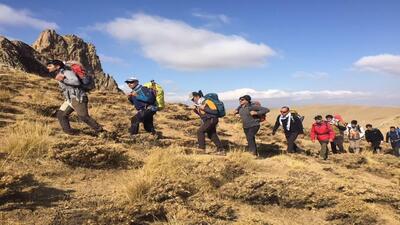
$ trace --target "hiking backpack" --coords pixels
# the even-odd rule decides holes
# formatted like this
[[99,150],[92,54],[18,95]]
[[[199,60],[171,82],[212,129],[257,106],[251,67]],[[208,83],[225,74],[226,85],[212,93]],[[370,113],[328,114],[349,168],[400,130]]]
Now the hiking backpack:
[[[252,116],[254,117],[252,118],[259,119],[260,122],[264,122],[266,119],[266,112],[265,114],[259,115]],[[254,101],[251,103],[257,106],[261,107],[261,103],[258,101]]]
[[156,104],[156,96],[154,90],[151,89],[141,85],[138,85],[137,87],[132,90],[137,93],[136,99],[139,101],[146,103],[150,105],[152,105]]
[[208,93],[210,94],[206,94],[204,97],[205,100],[209,100],[213,102],[216,106],[218,111],[218,117],[224,117],[226,114],[225,107],[223,102],[219,100],[218,95],[215,93]]
[[94,76],[88,74],[82,64],[76,61],[70,61],[66,63],[66,65],[67,69],[72,71],[78,78],[80,82],[80,86],[83,90],[88,91],[95,89],[95,83]]
[[291,109],[290,112],[292,116],[292,117],[296,117],[300,119],[300,120],[302,123],[305,117],[301,115],[296,111],[298,110]]
[[156,102],[157,108],[158,111],[163,110],[161,109],[165,108],[164,91],[162,87],[157,83],[156,84],[154,88],[151,82],[146,82],[148,83],[143,84],[143,86],[153,90],[155,94],[156,98]]

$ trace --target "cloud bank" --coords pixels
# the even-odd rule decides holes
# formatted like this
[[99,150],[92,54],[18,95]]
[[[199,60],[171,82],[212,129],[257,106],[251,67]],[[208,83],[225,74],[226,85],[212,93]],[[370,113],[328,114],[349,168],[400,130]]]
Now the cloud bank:
[[226,35],[200,28],[195,28],[184,22],[145,14],[135,14],[128,18],[117,18],[110,22],[96,25],[96,29],[104,31],[118,40],[127,41],[131,41],[139,44],[145,56],[166,67],[184,71],[225,68],[255,67],[265,65],[267,58],[276,55],[274,50],[265,44],[261,43],[253,43],[238,35]]
[[4,4],[0,4],[0,25],[13,26],[20,26],[31,27],[37,29],[56,29],[60,27],[55,23],[40,19],[34,17],[30,11],[26,10],[18,10],[10,7]]

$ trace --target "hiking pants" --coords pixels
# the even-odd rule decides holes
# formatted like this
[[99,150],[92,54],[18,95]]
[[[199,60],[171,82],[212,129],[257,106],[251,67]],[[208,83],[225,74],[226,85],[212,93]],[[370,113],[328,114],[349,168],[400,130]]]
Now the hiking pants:
[[328,157],[328,145],[329,141],[319,141],[319,142],[321,146],[320,154],[321,158],[323,158],[325,161]]
[[298,148],[295,142],[299,134],[300,133],[294,132],[290,132],[292,133],[285,133],[286,138],[287,142],[287,152],[292,153],[296,152]]
[[349,144],[350,144],[349,148],[349,152],[360,153],[360,145],[361,139],[357,139],[359,140],[349,140]]
[[205,149],[206,147],[205,134],[207,133],[208,138],[212,140],[212,141],[216,146],[218,150],[223,150],[223,147],[221,142],[217,134],[216,127],[218,123],[218,118],[209,118],[205,120],[199,128],[197,132],[198,143],[200,149]]
[[398,145],[396,141],[395,143],[392,142],[391,144],[393,151],[394,156],[400,157],[400,148],[399,143]]
[[62,128],[64,132],[69,133],[73,132],[70,126],[69,116],[75,110],[80,120],[84,122],[93,129],[97,132],[98,132],[103,130],[101,126],[92,118],[89,116],[88,109],[88,98],[84,97],[83,101],[81,103],[74,98],[70,101],[72,102],[65,101],[61,106],[57,113],[57,117]]
[[255,155],[257,155],[257,148],[256,141],[255,137],[260,127],[261,126],[254,126],[256,127],[244,128],[244,133],[245,133],[248,144],[248,150],[254,154]]
[[372,142],[371,145],[372,150],[373,148],[373,153],[380,153],[380,152],[382,148],[380,146],[381,142],[380,141],[378,142]]
[[344,144],[344,137],[342,136],[336,136],[333,142],[330,142],[332,151],[332,153],[336,154],[339,153],[343,153],[345,152],[343,142]]
[[156,112],[155,112],[151,110],[145,109],[137,112],[136,115],[131,118],[131,126],[129,130],[129,131],[131,135],[135,135],[139,133],[139,127],[140,123],[143,123],[144,127],[144,129],[148,132],[153,133],[151,134],[156,134],[153,122],[153,117]]

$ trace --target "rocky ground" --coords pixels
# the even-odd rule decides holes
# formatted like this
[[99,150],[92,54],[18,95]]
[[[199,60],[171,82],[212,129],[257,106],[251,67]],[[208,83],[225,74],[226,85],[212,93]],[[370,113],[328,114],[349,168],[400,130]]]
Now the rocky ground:
[[298,154],[284,154],[284,139],[282,134],[271,136],[271,124],[264,123],[258,137],[262,158],[256,158],[243,151],[246,143],[239,120],[231,115],[222,119],[219,126],[219,134],[229,152],[227,156],[212,155],[213,145],[208,143],[209,154],[197,154],[195,134],[199,121],[186,105],[170,103],[164,111],[156,114],[156,127],[159,132],[159,138],[143,133],[135,139],[130,138],[126,130],[135,111],[122,94],[98,92],[90,94],[91,114],[109,131],[107,135],[98,137],[74,115],[72,126],[80,130],[80,135],[69,136],[62,133],[53,114],[62,101],[55,82],[45,78],[8,69],[2,68],[0,72],[0,133],[1,137],[0,162],[0,224],[212,224],[400,224],[400,160],[389,154],[374,155],[365,150],[361,155],[349,154],[331,155],[327,162],[317,158],[318,146],[305,138],[299,143],[304,151]]

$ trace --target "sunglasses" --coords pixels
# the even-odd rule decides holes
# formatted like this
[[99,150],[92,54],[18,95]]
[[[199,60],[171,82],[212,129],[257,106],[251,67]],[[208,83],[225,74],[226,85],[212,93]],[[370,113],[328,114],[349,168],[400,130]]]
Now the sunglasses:
[[239,101],[244,101],[246,99],[239,99]]
[[280,111],[280,113],[287,113],[289,111]]

